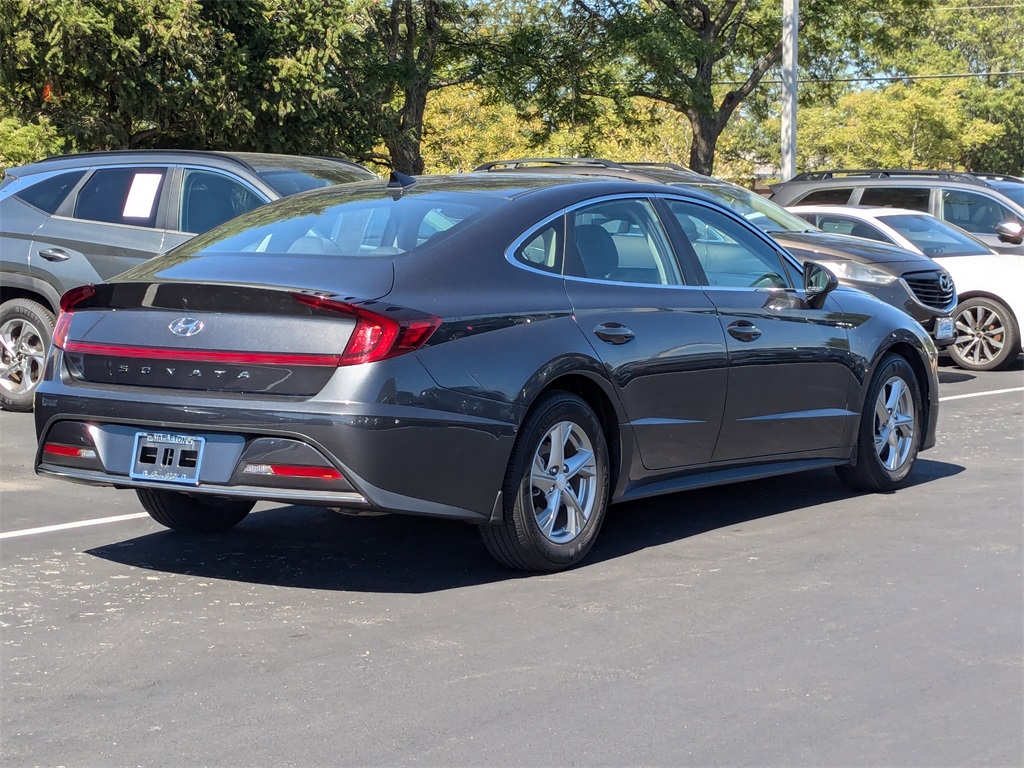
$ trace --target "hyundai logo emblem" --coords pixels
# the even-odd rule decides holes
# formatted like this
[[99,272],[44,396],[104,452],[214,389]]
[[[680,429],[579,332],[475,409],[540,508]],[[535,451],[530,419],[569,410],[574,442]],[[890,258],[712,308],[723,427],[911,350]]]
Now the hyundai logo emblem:
[[944,291],[951,291],[953,288],[953,283],[951,278],[948,274],[942,273],[939,278],[939,284],[940,288]]
[[201,320],[193,317],[183,317],[175,320],[169,324],[168,328],[174,335],[185,337],[190,337],[198,334],[204,329],[205,325]]

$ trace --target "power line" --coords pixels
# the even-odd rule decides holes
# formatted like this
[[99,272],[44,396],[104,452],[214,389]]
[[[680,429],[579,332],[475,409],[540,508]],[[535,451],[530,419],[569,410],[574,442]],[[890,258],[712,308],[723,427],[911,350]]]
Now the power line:
[[[817,79],[799,79],[797,83],[841,83],[864,82],[893,82],[938,79],[983,78],[1005,76],[1024,76],[1024,70],[981,73],[965,73],[925,75],[880,76],[864,77]],[[743,85],[746,81],[720,81],[712,84],[719,86],[733,86]],[[761,84],[782,84],[782,80],[776,79],[774,80],[761,80]]]

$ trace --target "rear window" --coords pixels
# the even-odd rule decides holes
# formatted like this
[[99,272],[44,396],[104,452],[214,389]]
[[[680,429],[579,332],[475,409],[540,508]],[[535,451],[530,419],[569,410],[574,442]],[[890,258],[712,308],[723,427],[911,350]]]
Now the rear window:
[[84,174],[85,170],[78,170],[50,177],[30,186],[13,196],[49,214],[54,214]]
[[384,193],[380,186],[341,196],[327,192],[284,200],[252,211],[186,243],[176,251],[176,256],[201,252],[234,253],[298,254],[352,257],[390,257],[415,251],[427,244],[433,245],[466,228],[469,224],[506,201],[496,197],[448,192],[408,194],[396,200]]
[[816,204],[834,204],[843,205],[848,204],[852,190],[851,188],[833,188],[829,189],[821,189],[814,191],[794,202],[793,204],[807,205]]
[[378,178],[371,171],[356,165],[315,158],[293,157],[283,157],[254,164],[257,174],[270,186],[282,196],[288,196],[315,189]]

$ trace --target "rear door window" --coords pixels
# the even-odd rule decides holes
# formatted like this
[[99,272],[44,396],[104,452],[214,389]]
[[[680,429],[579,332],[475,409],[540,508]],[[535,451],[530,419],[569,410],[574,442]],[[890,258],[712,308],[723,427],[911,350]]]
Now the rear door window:
[[165,167],[146,167],[142,168],[103,168],[95,171],[86,181],[80,190],[76,201],[73,216],[78,219],[153,228],[157,225],[158,205],[167,171]]
[[859,201],[861,205],[903,208],[928,212],[931,188],[889,186],[865,187]]

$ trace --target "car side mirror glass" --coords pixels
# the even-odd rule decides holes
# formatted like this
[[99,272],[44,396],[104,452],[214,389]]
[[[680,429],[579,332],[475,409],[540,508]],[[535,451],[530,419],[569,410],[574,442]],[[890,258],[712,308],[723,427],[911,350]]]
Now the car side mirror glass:
[[1024,244],[1024,227],[1021,223],[1014,221],[1008,221],[996,225],[996,231],[1001,241],[1016,245]]
[[836,275],[825,267],[812,261],[804,263],[803,276],[804,289],[808,305],[816,310],[824,305],[825,297],[839,285]]

